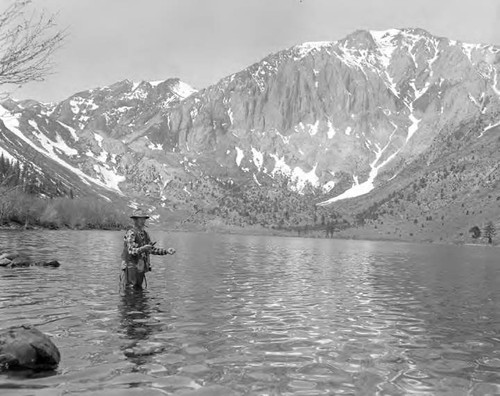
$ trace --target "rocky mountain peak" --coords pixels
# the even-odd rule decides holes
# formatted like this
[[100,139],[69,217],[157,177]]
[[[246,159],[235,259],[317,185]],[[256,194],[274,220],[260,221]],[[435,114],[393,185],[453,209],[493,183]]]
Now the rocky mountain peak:
[[366,50],[370,50],[370,51],[374,50],[376,45],[374,39],[372,35],[369,31],[365,30],[357,30],[338,42],[339,47],[348,47],[352,49]]

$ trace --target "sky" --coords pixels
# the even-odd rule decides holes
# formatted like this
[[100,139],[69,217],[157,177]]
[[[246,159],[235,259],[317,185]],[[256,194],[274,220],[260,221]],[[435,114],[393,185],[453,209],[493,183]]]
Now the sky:
[[[233,73],[238,72],[272,53],[309,41],[336,41],[359,29],[384,30],[391,28],[420,27],[435,35],[470,43],[483,43],[500,45],[500,0],[494,0],[78,0],[32,0],[31,8],[51,14],[57,13],[56,21],[59,27],[67,29],[68,36],[63,47],[53,56],[54,70],[43,82],[31,82],[19,88],[7,88],[15,99],[34,99],[44,102],[63,100],[77,92],[114,83],[126,79],[133,81],[156,81],[176,77],[198,89],[204,88]],[[3,12],[12,0],[0,0],[0,8]]]

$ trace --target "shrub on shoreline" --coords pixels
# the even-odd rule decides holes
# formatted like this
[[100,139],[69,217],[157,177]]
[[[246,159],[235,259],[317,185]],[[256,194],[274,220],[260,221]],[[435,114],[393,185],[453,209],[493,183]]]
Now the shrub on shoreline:
[[27,227],[31,226],[55,229],[63,228],[78,229],[122,229],[126,227],[128,219],[122,209],[114,204],[87,197],[74,199],[62,197],[48,199],[16,191],[16,189],[2,189],[0,193],[0,224],[18,223]]

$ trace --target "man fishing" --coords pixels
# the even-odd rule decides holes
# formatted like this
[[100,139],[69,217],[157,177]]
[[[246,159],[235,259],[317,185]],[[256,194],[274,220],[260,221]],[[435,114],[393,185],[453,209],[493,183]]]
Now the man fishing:
[[134,226],[125,233],[124,240],[124,245],[122,255],[122,269],[124,272],[124,281],[125,285],[140,289],[144,281],[146,272],[151,271],[150,260],[150,255],[165,255],[169,254],[173,255],[176,249],[170,248],[166,249],[154,247],[156,242],[152,242],[148,234],[144,229],[146,221],[150,216],[142,210],[136,210],[130,217],[134,222]]

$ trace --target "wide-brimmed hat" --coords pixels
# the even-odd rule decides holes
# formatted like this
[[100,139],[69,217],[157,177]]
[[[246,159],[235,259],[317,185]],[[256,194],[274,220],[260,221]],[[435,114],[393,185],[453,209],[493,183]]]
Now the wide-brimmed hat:
[[140,209],[136,209],[130,217],[130,218],[134,219],[135,218],[150,218],[150,216],[144,210]]

